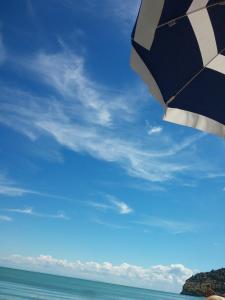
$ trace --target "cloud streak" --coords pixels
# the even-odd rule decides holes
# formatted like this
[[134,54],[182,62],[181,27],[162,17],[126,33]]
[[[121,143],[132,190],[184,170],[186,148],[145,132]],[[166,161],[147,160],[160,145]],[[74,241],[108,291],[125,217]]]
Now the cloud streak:
[[27,208],[12,208],[0,209],[0,210],[5,212],[19,214],[31,216],[42,218],[54,219],[69,220],[71,219],[63,213],[61,212],[56,213],[58,214],[45,214],[39,213],[33,210],[33,208],[29,208],[29,207]]
[[115,1],[107,0],[108,7],[110,7],[110,10],[114,17],[118,22],[122,23],[124,31],[126,32],[129,30],[130,32],[134,24],[137,16],[141,1],[139,0],[128,0],[124,1],[116,0]]
[[20,186],[12,180],[6,177],[5,175],[1,174],[0,175],[0,196],[12,197],[19,198],[23,197],[27,195],[33,195],[42,197],[47,198],[57,199],[66,201],[71,202],[75,202],[84,203],[81,201],[75,200],[70,198],[58,195],[50,194],[25,188],[24,188]]
[[[126,0],[122,1],[118,0],[105,0],[104,2],[96,0],[83,0],[82,5],[79,9],[91,14],[98,18],[105,19],[110,22],[117,23],[122,33],[126,33],[130,32],[134,24],[137,15],[141,0]],[[74,4],[74,1],[70,0],[53,0],[62,5],[68,9],[77,9],[77,5]],[[101,14],[95,13],[101,11]]]
[[11,217],[3,215],[0,215],[0,222],[10,222],[14,220],[11,218]]
[[[85,206],[87,205],[99,209],[116,211],[119,214],[124,215],[132,213],[133,209],[126,203],[122,201],[111,195],[105,195],[107,202],[103,203],[104,202],[98,202],[90,201],[86,202],[75,200],[62,196],[49,194],[23,188],[20,187],[11,180],[1,174],[0,177],[0,196],[15,197],[23,197],[27,195],[35,195],[37,196],[51,198],[64,200],[81,204],[81,205]],[[59,213],[55,215],[51,215],[41,214],[36,212],[30,207],[26,207],[24,208],[20,208],[0,209],[1,211],[5,211],[13,213],[17,213],[27,215],[39,217],[43,217],[63,219],[70,219],[62,213]]]
[[[44,136],[52,139],[62,146],[78,153],[85,153],[95,158],[109,162],[113,162],[123,168],[129,176],[140,178],[150,182],[165,182],[175,180],[178,175],[185,175],[197,170],[195,164],[188,161],[194,158],[190,155],[190,150],[205,134],[196,134],[178,142],[166,136],[157,127],[152,131],[157,134],[152,134],[144,138],[144,128],[137,123],[139,116],[139,107],[146,104],[144,100],[141,104],[140,98],[145,98],[145,94],[141,95],[141,89],[137,87],[138,93],[134,90],[127,92],[116,93],[94,81],[89,75],[85,67],[85,58],[71,51],[64,44],[64,51],[53,54],[42,52],[31,58],[24,60],[19,66],[37,78],[40,84],[51,89],[51,96],[40,97],[33,93],[20,90],[11,90],[6,87],[0,87],[2,101],[0,107],[0,122],[27,136],[32,141]],[[190,156],[185,164],[182,159],[183,155]],[[15,190],[11,189],[11,193],[24,193],[25,191]]]
[[162,132],[163,128],[159,126],[151,126],[153,127],[149,127],[148,131],[148,135],[154,135],[158,134]]
[[193,271],[191,269],[187,268],[181,264],[172,264],[167,266],[161,265],[157,265],[152,267],[146,268],[139,266],[123,263],[119,265],[115,265],[109,262],[100,263],[91,261],[89,262],[82,262],[78,260],[73,262],[67,261],[68,260],[57,259],[49,255],[41,255],[36,257],[16,255],[14,255],[0,259],[1,264],[4,265],[23,268],[30,270],[60,274],[88,279],[134,286],[160,290],[176,292],[180,291],[186,279],[193,275]]
[[7,57],[6,51],[3,41],[3,37],[0,31],[0,65],[4,63]]
[[0,195],[2,195],[12,197],[20,197],[25,195],[28,194],[34,193],[34,192],[20,187],[18,186],[12,181],[7,178],[1,174],[0,175]]
[[113,205],[115,205],[116,208],[120,214],[124,215],[129,214],[133,212],[133,209],[128,206],[127,203],[123,202],[124,201],[120,201],[113,199],[109,200],[111,201]]
[[184,222],[182,221],[172,220],[160,218],[152,216],[147,216],[149,217],[144,217],[143,219],[136,222],[134,223],[138,224],[143,225],[147,227],[157,228],[168,232],[174,234],[180,234],[193,232],[195,231],[195,227],[193,224]]
[[129,227],[124,225],[112,223],[107,221],[102,220],[102,219],[97,218],[93,218],[92,221],[93,223],[103,226],[107,227],[111,229],[121,230],[124,229],[129,229]]
[[122,215],[127,215],[132,213],[133,211],[133,209],[126,203],[125,202],[118,199],[114,196],[110,195],[105,195],[107,202],[97,202],[89,201],[88,204],[89,205],[98,209],[105,210],[112,210]]
[[[87,124],[99,125],[103,127],[111,127],[113,122],[116,121],[118,113],[122,114],[122,118],[129,120],[134,112],[128,104],[128,99],[119,95],[112,94],[107,88],[103,87],[89,78],[84,66],[85,62],[83,57],[71,52],[65,45],[64,48],[64,52],[55,54],[40,53],[26,65],[30,70],[38,74],[40,79],[46,84],[50,86],[63,97],[64,100],[68,109],[65,111],[68,113],[63,116],[65,121],[69,111],[72,113],[67,117],[77,117],[78,113],[76,108],[79,108],[79,112],[82,116],[83,121],[89,122]],[[35,65],[33,62],[35,60]]]

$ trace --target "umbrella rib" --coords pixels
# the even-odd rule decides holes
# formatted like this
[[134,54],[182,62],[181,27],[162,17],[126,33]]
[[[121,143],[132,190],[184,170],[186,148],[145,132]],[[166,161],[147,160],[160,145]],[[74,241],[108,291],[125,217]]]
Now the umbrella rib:
[[219,5],[225,5],[225,1],[221,0],[223,1],[220,1],[216,3],[206,6],[203,7],[190,12],[185,14],[185,15],[180,16],[170,20],[157,26],[157,30],[158,29],[165,26],[166,25],[175,24],[173,23],[179,20],[189,16],[189,15],[193,15],[192,14],[202,10],[206,9]]
[[225,48],[224,48],[219,52],[218,53],[215,57],[214,57],[199,71],[186,83],[185,84],[181,89],[174,94],[175,95],[170,98],[170,99],[166,101],[166,105],[170,104],[185,88],[189,86],[191,82],[193,82],[195,78],[196,78],[206,69],[209,64],[213,61],[221,54],[225,51]]

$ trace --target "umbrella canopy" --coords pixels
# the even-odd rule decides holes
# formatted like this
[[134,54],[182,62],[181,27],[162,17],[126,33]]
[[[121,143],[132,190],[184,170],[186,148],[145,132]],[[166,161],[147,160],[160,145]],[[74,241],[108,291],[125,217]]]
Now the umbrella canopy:
[[149,87],[152,94],[158,99],[165,109],[164,119],[168,121],[192,127],[225,137],[225,1],[210,0],[142,0],[137,20],[132,35],[132,47],[131,63],[132,67],[142,78]]

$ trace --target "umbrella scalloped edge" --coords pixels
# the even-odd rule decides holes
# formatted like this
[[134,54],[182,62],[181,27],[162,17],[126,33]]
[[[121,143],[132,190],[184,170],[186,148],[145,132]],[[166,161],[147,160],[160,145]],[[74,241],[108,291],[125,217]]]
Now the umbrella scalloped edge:
[[192,112],[179,109],[175,108],[167,108],[163,119],[166,121],[186,126],[191,127],[214,134],[218,135],[222,137],[225,137],[225,126],[222,124],[214,120],[202,115]]

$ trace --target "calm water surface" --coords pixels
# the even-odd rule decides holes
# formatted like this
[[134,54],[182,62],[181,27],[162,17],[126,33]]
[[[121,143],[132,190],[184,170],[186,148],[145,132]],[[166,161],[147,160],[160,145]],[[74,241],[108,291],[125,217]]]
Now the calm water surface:
[[97,300],[162,300],[199,300],[199,298],[177,295],[175,294],[135,288],[109,284],[102,283],[59,276],[23,271],[0,267],[0,300],[27,300],[31,299],[60,300],[88,300],[92,299]]

